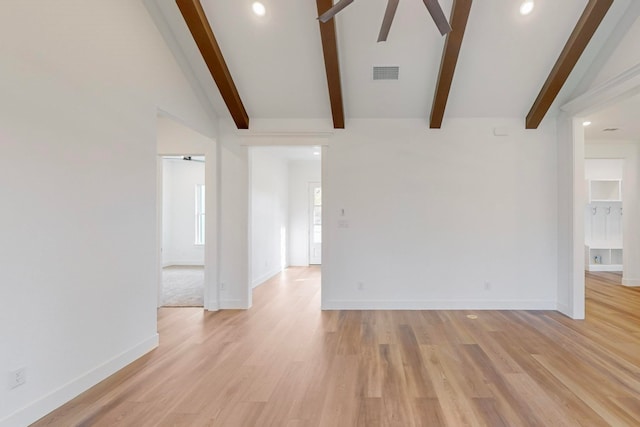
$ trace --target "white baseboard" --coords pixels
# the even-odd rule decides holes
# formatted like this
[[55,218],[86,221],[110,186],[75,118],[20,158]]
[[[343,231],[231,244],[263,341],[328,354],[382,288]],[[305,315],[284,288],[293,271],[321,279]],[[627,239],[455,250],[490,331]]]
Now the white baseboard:
[[557,311],[571,319],[576,320],[583,320],[584,318],[584,310],[580,316],[576,316],[570,308],[569,305],[562,303],[558,303],[557,306]]
[[278,267],[262,275],[256,279],[252,281],[252,288],[254,288],[262,284],[273,277],[278,274],[282,271],[282,269]]
[[220,309],[219,304],[217,299],[209,299],[208,303],[209,304],[204,307],[207,311],[217,311]]
[[55,390],[22,408],[0,421],[0,427],[28,426],[59,407],[144,355],[158,346],[159,340],[158,333],[154,335],[138,344],[132,348],[123,352],[104,363],[72,380]]
[[623,278],[622,281],[622,285],[629,287],[636,287],[640,286],[640,279],[629,279]]
[[558,302],[557,305],[557,311],[569,317],[573,317],[570,315],[572,314],[570,309],[569,305],[564,303]]
[[322,306],[322,310],[551,310],[556,311],[558,307],[557,302],[544,300],[536,301],[505,300],[487,301],[432,300],[424,301],[398,301],[376,300],[355,300],[351,301],[345,300],[334,300],[332,301],[323,301]]
[[249,308],[246,301],[238,299],[231,300],[227,299],[228,300],[221,300],[220,303],[220,309],[241,309],[245,310]]

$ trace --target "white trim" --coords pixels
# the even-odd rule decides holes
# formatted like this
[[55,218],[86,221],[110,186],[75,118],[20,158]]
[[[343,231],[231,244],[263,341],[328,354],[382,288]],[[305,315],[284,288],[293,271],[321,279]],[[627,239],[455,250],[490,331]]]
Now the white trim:
[[203,308],[207,311],[209,311],[214,312],[219,311],[218,303],[216,299],[211,299],[210,298],[209,303],[206,307]]
[[[247,254],[247,271],[246,300],[249,307],[253,305],[253,285],[250,280],[253,276],[253,217],[253,181],[254,159],[254,150],[247,148],[247,224],[246,222],[247,230]],[[222,303],[221,304],[220,308],[223,308]]]
[[133,362],[157,347],[159,343],[159,334],[154,334],[128,350],[123,352],[102,364],[72,380],[46,395],[22,408],[0,421],[0,427],[11,427],[31,424],[49,413]]
[[[322,243],[324,227],[323,216],[322,218],[324,199],[322,196],[322,182],[307,182],[307,259],[309,265],[322,265]],[[314,218],[315,204],[313,189],[320,186],[321,190],[321,225],[320,223],[321,233],[320,252],[319,263],[317,257],[312,257],[312,247],[317,244],[314,241]]]
[[[329,182],[329,169],[328,165],[329,153],[329,146],[321,146],[321,171],[322,199],[321,221],[324,226],[321,228],[322,235],[321,256],[321,260],[328,260],[330,252],[330,239],[327,239],[326,224],[328,223],[329,213],[328,215],[329,209],[332,209],[331,200],[327,195],[331,190],[328,191],[324,184]],[[321,273],[320,278],[320,290],[321,306],[325,306],[325,287],[330,281],[331,273],[330,268],[327,268],[326,264],[321,264],[320,269]]]
[[557,307],[557,311],[571,318],[572,317],[572,313],[569,306],[565,304],[558,302]]
[[622,285],[629,287],[640,287],[640,279],[629,279],[623,278],[622,281]]
[[220,304],[219,305],[220,309],[240,309],[245,310],[250,308],[246,302],[246,301],[239,299],[222,299],[224,300],[220,300]]
[[573,116],[578,115],[586,115],[602,109],[607,106],[640,93],[640,64],[639,64],[623,72],[617,76],[590,90],[584,94],[570,101],[562,106],[561,110]]
[[422,301],[410,300],[399,300],[395,301],[385,300],[331,300],[323,302],[322,310],[552,310],[554,311],[558,309],[558,304],[556,301],[544,300],[483,300],[485,301],[471,300],[467,301],[461,300],[426,300]]
[[254,288],[264,283],[275,276],[279,274],[284,270],[279,267],[277,267],[256,279],[252,282],[252,288]]

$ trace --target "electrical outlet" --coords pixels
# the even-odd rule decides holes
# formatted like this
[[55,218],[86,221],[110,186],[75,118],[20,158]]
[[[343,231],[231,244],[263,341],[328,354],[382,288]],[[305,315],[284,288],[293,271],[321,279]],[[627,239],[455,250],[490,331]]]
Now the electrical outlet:
[[226,288],[226,284],[223,282],[221,282],[220,285],[220,290],[224,291]]
[[358,290],[363,290],[364,288],[364,283],[362,282],[358,282],[357,286]]
[[491,289],[491,282],[487,281],[486,281],[484,283],[484,290],[488,290],[487,291]]
[[12,389],[25,384],[26,382],[26,368],[22,367],[9,373],[8,382],[8,386]]

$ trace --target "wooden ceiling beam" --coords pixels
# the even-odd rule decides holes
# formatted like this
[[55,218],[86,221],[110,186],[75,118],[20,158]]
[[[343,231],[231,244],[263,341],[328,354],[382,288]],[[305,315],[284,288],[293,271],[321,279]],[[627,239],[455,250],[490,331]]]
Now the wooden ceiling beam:
[[192,35],[228,109],[238,129],[249,129],[249,118],[225,61],[205,13],[199,0],[176,0],[177,5]]
[[537,129],[558,94],[562,88],[571,72],[584,51],[589,42],[601,23],[614,0],[590,0],[563,49],[526,118],[526,129]]
[[[334,128],[339,129],[344,129],[345,125],[343,101],[341,85],[336,32],[334,19],[330,19],[325,24],[318,20],[320,31],[327,81]],[[322,15],[333,6],[333,0],[316,0],[317,6],[318,16]]]
[[447,34],[442,56],[436,88],[434,96],[430,119],[430,128],[435,129],[441,128],[442,123],[459,54],[472,4],[472,0],[454,0],[451,13],[450,24],[452,28],[451,32]]

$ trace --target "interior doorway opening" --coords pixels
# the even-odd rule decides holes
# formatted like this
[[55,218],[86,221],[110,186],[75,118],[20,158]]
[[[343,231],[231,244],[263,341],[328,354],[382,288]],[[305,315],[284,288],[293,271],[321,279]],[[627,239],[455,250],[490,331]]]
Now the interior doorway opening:
[[322,150],[320,146],[249,146],[249,261],[250,295],[254,289],[280,274],[287,274],[288,269],[313,266],[318,270],[322,259],[322,184]]
[[201,155],[162,156],[162,201],[161,266],[160,307],[204,307],[205,232],[206,199],[205,172],[205,157]]
[[[220,298],[218,270],[218,247],[220,243],[218,231],[218,193],[219,189],[218,170],[218,143],[214,138],[194,129],[177,118],[162,111],[158,111],[157,120],[157,143],[156,160],[157,164],[156,185],[156,226],[157,306],[162,306],[162,278],[163,266],[168,261],[180,261],[180,259],[163,260],[165,253],[163,246],[163,223],[166,222],[163,213],[163,156],[174,158],[174,162],[198,164],[204,167],[204,179],[202,189],[206,215],[202,215],[206,226],[201,230],[205,236],[206,242],[200,248],[204,255],[204,296],[203,309],[213,311],[219,310],[220,306],[219,302]],[[187,203],[186,208],[191,210],[191,226],[187,226],[183,234],[185,238],[190,238],[190,244],[195,244],[195,198],[193,204]],[[186,194],[195,197],[196,189],[192,187],[185,190]],[[184,156],[192,160],[185,160]]]
[[585,208],[585,272],[623,272],[623,197],[622,192],[624,159],[617,159],[589,158],[589,148],[586,146],[585,173],[588,198]]
[[640,286],[640,267],[636,261],[640,255],[640,227],[636,219],[640,213],[640,127],[637,120],[640,109],[640,94],[630,94],[622,99],[604,106],[584,116],[584,161],[586,192],[588,211],[585,211],[585,230],[588,234],[585,239],[585,271],[616,272],[622,274],[621,284],[627,286]]
[[[559,200],[560,225],[559,240],[558,310],[575,319],[584,319],[586,315],[585,304],[585,270],[589,270],[590,256],[603,256],[599,254],[591,254],[585,236],[585,222],[590,221],[586,214],[585,206],[589,204],[589,184],[585,174],[585,159],[625,159],[619,192],[624,203],[624,213],[622,217],[622,239],[624,243],[624,250],[617,249],[615,254],[606,253],[617,262],[621,259],[623,268],[622,284],[626,286],[640,286],[640,268],[634,260],[640,255],[640,234],[636,225],[630,220],[640,215],[640,201],[637,189],[640,184],[640,130],[635,119],[640,108],[640,70],[632,70],[574,99],[562,107],[563,113],[558,122],[559,188],[560,195]],[[612,118],[616,121],[616,125],[606,124]]]

